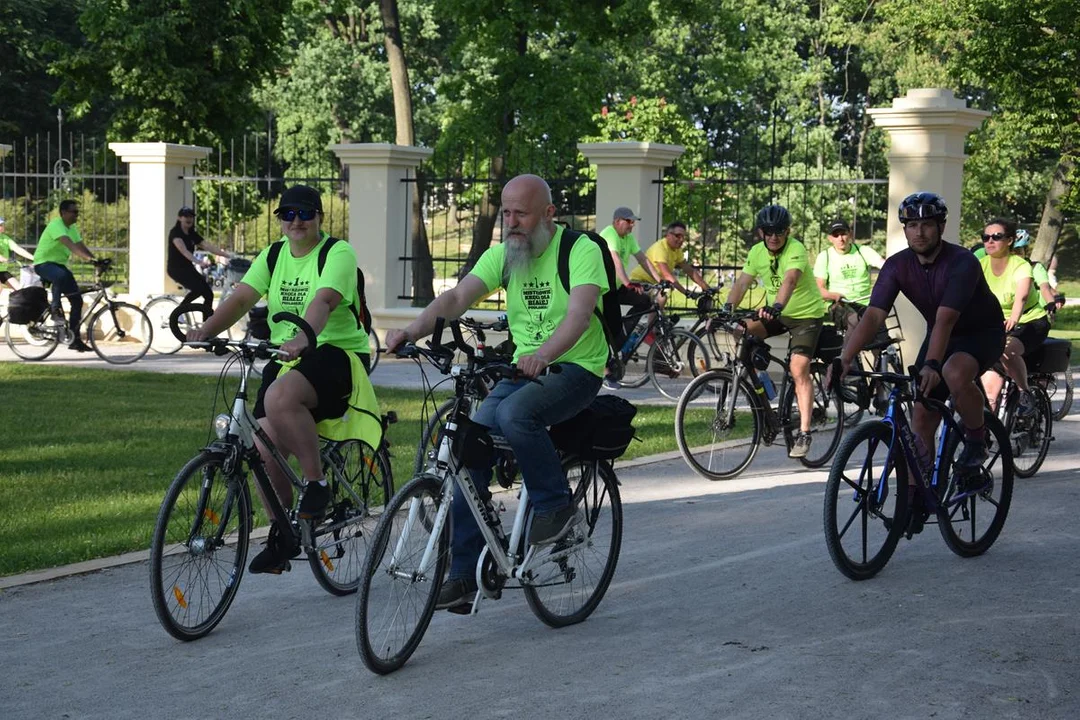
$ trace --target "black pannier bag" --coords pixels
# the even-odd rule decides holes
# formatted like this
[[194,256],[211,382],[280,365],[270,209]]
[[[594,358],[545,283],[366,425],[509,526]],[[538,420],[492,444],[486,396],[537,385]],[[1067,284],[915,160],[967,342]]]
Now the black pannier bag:
[[8,319],[11,324],[24,325],[40,320],[49,305],[47,291],[43,287],[32,286],[13,291],[9,297],[8,310]]
[[1047,338],[1042,345],[1025,354],[1024,358],[1026,362],[1028,373],[1041,373],[1050,374],[1069,370],[1071,351],[1071,342],[1065,339]]
[[550,434],[554,443],[561,451],[586,459],[614,460],[624,454],[635,434],[632,422],[637,410],[634,405],[617,395],[600,395],[585,409],[570,419],[551,427]]

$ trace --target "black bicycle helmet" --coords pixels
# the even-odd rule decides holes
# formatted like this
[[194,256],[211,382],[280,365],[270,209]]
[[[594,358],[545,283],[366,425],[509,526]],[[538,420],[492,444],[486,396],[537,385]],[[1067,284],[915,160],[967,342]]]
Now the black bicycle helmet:
[[780,205],[768,205],[761,209],[756,216],[756,228],[761,228],[765,227],[774,228],[781,231],[788,229],[791,225],[791,217],[789,211],[784,207]]
[[937,193],[920,191],[909,195],[899,204],[898,215],[901,223],[911,220],[932,218],[944,222],[948,214],[948,209],[944,200]]

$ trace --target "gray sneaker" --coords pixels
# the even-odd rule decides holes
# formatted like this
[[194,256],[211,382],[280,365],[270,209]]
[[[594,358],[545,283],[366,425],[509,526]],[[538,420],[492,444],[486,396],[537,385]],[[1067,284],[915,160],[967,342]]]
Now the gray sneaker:
[[1033,395],[1029,392],[1021,392],[1017,408],[1017,413],[1019,418],[1029,418],[1036,413],[1036,407]]
[[564,537],[574,525],[584,519],[584,515],[578,511],[573,504],[560,510],[550,513],[536,513],[533,518],[528,540],[531,545],[546,545],[556,542]]
[[808,453],[812,440],[811,434],[808,432],[799,431],[795,438],[789,453],[789,458],[804,458]]
[[464,578],[452,578],[445,581],[442,586],[435,605],[436,610],[445,609],[455,612],[462,612],[462,607],[466,613],[474,601],[478,589],[475,580]]

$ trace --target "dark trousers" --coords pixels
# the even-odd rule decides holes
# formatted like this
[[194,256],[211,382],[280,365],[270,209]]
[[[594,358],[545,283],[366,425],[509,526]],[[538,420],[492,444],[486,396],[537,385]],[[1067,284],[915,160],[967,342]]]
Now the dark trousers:
[[52,262],[40,263],[34,267],[36,273],[45,281],[51,283],[52,289],[52,307],[57,310],[61,310],[61,296],[67,296],[70,304],[70,310],[69,323],[75,341],[80,340],[80,332],[79,327],[81,323],[83,300],[77,283],[71,271],[64,265]]
[[168,266],[167,271],[168,276],[189,291],[183,301],[184,305],[201,299],[212,311],[213,303],[213,291],[202,275],[190,263],[180,267]]

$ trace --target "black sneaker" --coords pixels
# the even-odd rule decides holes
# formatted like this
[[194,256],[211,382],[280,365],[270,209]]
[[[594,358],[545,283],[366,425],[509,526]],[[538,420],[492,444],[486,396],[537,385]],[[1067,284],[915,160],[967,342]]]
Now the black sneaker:
[[971,472],[978,471],[986,460],[989,455],[985,441],[967,440],[962,451],[955,464],[958,471],[965,472]]
[[799,431],[795,438],[789,453],[789,458],[802,458],[807,455],[812,442],[812,435],[808,432]]
[[308,520],[321,517],[330,502],[331,496],[329,486],[314,482],[308,482],[305,486],[304,493],[298,508],[298,515],[300,519]]
[[475,599],[477,588],[475,580],[468,578],[456,578],[446,580],[443,584],[436,602],[435,609],[445,609],[455,612],[463,613],[468,611]]
[[560,510],[548,513],[534,513],[528,540],[531,545],[544,545],[553,543],[565,536],[574,525],[583,519],[583,515],[579,514],[577,508],[572,504]]
[[249,565],[249,571],[253,574],[280,574],[291,569],[290,559],[299,554],[299,548],[290,547],[290,542],[283,538],[279,532],[276,523],[272,523],[267,538],[264,549],[254,557]]
[[1036,412],[1036,407],[1034,398],[1030,392],[1022,392],[1017,406],[1017,414],[1019,418],[1031,418]]
[[68,348],[77,352],[83,353],[84,352],[90,352],[91,348],[85,343],[80,339],[77,338],[68,344]]

